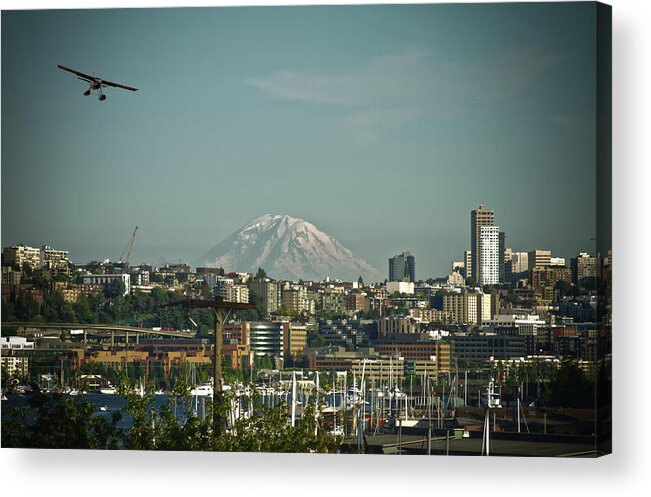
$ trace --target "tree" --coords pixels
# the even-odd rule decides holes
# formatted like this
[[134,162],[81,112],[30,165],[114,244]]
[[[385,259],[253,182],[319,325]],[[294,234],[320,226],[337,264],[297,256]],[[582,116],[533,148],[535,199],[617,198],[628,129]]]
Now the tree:
[[[110,421],[101,416],[93,416],[95,407],[82,397],[70,397],[61,395],[47,396],[39,392],[30,399],[26,408],[13,408],[7,417],[3,416],[2,431],[3,447],[76,448],[154,450],[195,450],[287,452],[335,452],[341,440],[319,428],[313,405],[306,406],[303,417],[293,427],[288,423],[289,411],[286,405],[271,408],[266,406],[255,396],[251,399],[249,416],[240,418],[230,424],[229,430],[212,433],[212,412],[202,419],[194,412],[188,386],[181,377],[176,382],[174,400],[170,399],[159,409],[153,409],[154,396],[151,384],[142,395],[136,394],[134,384],[121,374],[119,393],[127,402],[124,412],[129,415],[131,422],[127,429],[118,428],[123,412],[114,412]],[[229,419],[231,411],[237,400],[234,394],[226,393],[217,404],[217,411],[223,419]]]
[[59,394],[45,395],[38,390],[29,398],[27,408],[12,408],[7,415],[3,412],[2,431],[2,447],[50,448],[118,449],[122,438],[118,424],[122,417],[120,412],[113,413],[110,421],[101,416],[93,416],[96,407],[82,397],[70,397]]
[[255,359],[255,367],[257,370],[264,369],[273,369],[273,362],[271,357],[266,355],[262,355],[264,356],[256,356]]
[[467,287],[468,286],[470,287],[474,287],[477,285],[477,281],[472,277],[468,277],[465,282]]
[[578,296],[580,292],[578,288],[570,283],[564,280],[560,280],[556,283],[555,287],[558,291],[559,295],[559,299],[567,296]]
[[88,297],[82,294],[73,305],[73,310],[79,322],[84,323],[93,323],[95,320],[95,316],[91,309]]
[[120,278],[115,278],[109,285],[107,291],[107,296],[110,298],[115,298],[124,295],[126,288],[124,281]]
[[551,405],[562,407],[573,407],[586,408],[595,406],[595,392],[594,383],[585,377],[585,375],[576,361],[567,359],[562,361],[550,386],[551,391],[549,401]]
[[2,302],[2,308],[1,306],[2,314],[2,321],[8,322],[17,321],[16,317],[14,305],[10,302]]
[[19,321],[36,321],[40,315],[40,307],[38,303],[29,292],[21,292],[16,301],[16,316]]
[[322,347],[325,342],[323,337],[317,330],[311,329],[308,333],[306,338],[308,347]]
[[267,274],[264,269],[259,267],[256,274],[255,278],[260,279],[266,278],[267,276]]

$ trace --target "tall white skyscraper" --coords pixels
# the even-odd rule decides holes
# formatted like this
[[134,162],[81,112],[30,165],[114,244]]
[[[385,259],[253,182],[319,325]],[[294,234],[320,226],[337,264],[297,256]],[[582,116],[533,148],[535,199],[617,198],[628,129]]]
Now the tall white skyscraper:
[[481,226],[479,229],[479,276],[478,283],[481,285],[494,285],[499,283],[500,256],[499,245],[499,226]]

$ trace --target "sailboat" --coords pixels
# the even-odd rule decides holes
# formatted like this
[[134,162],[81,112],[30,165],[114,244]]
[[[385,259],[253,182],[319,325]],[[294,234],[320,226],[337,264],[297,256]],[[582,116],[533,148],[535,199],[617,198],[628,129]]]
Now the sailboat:
[[136,388],[136,394],[141,397],[141,398],[145,396],[145,391],[144,378],[141,377]]
[[113,386],[110,384],[100,388],[100,393],[105,394],[115,394],[117,393],[117,389]]

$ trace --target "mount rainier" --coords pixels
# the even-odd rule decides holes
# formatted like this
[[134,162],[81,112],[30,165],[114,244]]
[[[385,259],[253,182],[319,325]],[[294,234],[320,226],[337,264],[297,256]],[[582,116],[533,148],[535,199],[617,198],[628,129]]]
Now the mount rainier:
[[332,237],[305,220],[285,215],[266,214],[253,220],[218,244],[197,261],[197,267],[223,267],[226,271],[255,272],[262,267],[271,278],[293,280],[321,280],[327,277],[354,281],[361,275],[366,282],[380,281],[380,275],[377,269],[359,257]]

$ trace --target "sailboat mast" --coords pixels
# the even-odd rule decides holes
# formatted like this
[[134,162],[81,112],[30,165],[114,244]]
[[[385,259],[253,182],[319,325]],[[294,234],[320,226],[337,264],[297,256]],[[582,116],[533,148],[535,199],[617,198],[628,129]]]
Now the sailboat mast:
[[291,420],[291,426],[295,428],[296,412],[296,375],[295,371],[293,371],[292,378],[292,397]]

